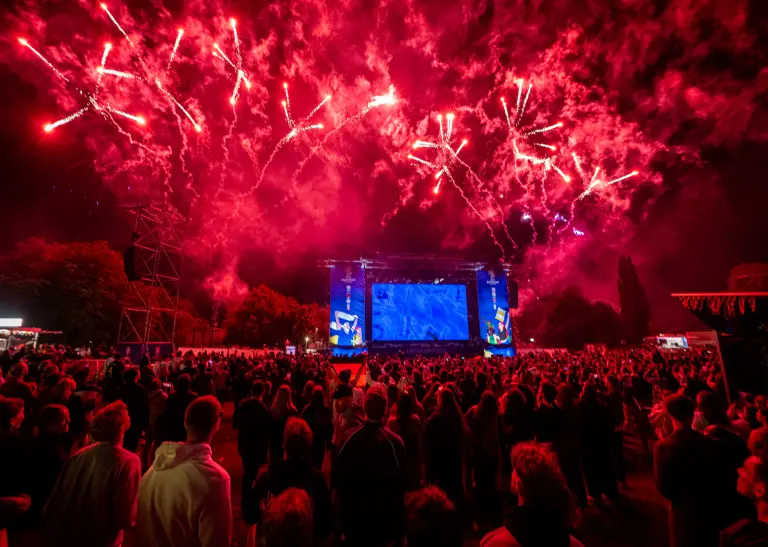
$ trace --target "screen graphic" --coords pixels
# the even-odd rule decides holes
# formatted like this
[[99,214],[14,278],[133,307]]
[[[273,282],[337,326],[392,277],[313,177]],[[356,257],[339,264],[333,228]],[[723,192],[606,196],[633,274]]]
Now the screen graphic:
[[457,341],[469,339],[466,289],[465,285],[396,284],[372,284],[372,339],[379,341],[422,341],[445,340]]
[[365,283],[364,270],[360,264],[337,266],[331,269],[330,328],[330,336],[329,341],[332,346],[353,347],[360,347],[363,343],[363,334],[365,330]]
[[485,342],[490,345],[503,345],[512,343],[512,336],[510,330],[509,306],[506,273],[501,270],[497,275],[494,271],[480,270],[477,274],[478,308],[478,313],[480,324],[480,333]]

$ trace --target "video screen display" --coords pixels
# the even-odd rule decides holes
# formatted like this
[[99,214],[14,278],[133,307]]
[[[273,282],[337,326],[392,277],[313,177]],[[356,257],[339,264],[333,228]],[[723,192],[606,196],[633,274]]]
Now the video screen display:
[[365,271],[359,263],[342,267],[335,267],[331,271],[330,326],[330,334],[329,341],[332,346],[351,347],[362,347],[365,328]]
[[480,270],[477,274],[478,312],[481,336],[488,345],[494,346],[511,344],[513,339],[510,330],[510,313],[506,273],[502,271],[497,273],[492,270]]
[[466,285],[400,284],[372,284],[372,339],[378,341],[402,341],[469,340],[467,311]]

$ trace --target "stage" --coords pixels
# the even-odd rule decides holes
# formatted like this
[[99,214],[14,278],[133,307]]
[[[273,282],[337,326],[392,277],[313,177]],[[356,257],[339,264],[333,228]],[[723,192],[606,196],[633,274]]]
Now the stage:
[[510,277],[510,268],[507,264],[460,259],[438,255],[403,255],[399,254],[349,260],[329,259],[320,263],[329,270],[329,344],[335,355],[349,356],[366,352],[371,354],[440,355],[446,354],[467,356],[500,354],[510,356],[515,354],[513,315],[517,305],[518,283]]

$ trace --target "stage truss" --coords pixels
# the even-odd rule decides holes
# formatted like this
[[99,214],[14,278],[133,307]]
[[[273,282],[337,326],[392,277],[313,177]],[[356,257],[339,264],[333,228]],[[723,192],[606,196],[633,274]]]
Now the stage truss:
[[141,343],[142,355],[148,353],[147,345],[151,343],[173,342],[179,301],[179,285],[183,261],[183,252],[187,219],[173,205],[163,202],[128,207],[128,211],[135,216],[134,231],[141,235],[134,244],[136,249],[135,265],[139,281],[130,281],[123,303],[118,333],[118,343]]

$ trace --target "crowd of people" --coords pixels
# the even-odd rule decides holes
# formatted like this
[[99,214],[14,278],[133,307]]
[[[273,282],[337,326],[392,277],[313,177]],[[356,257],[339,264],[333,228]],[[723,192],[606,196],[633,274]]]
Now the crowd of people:
[[248,527],[248,544],[266,547],[327,545],[460,547],[472,536],[484,547],[582,545],[574,535],[575,524],[585,509],[620,508],[626,483],[625,432],[637,437],[654,469],[658,490],[670,503],[670,544],[674,547],[768,545],[768,400],[742,392],[729,403],[715,353],[705,350],[662,352],[647,348],[589,352],[529,352],[514,358],[408,357],[366,357],[354,363],[338,364],[319,354],[293,356],[277,353],[255,358],[177,354],[153,363],[145,358],[134,366],[112,353],[97,374],[64,349],[48,348],[34,352],[3,353],[0,360],[0,545],[10,537],[41,538],[42,545],[230,546],[234,535],[230,475],[212,457],[211,444],[221,422],[223,405],[234,405],[233,421],[242,468],[240,514]]

